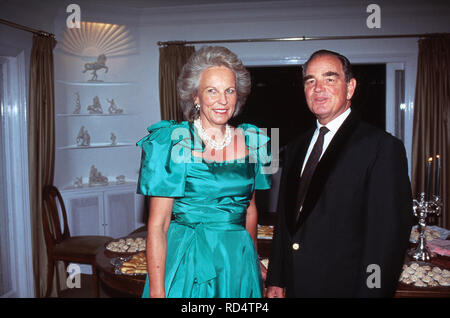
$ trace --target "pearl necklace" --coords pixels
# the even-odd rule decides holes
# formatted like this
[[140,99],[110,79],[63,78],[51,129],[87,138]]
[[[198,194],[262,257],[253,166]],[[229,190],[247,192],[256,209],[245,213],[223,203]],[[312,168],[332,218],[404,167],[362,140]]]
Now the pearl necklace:
[[197,129],[197,131],[202,140],[208,145],[215,150],[221,150],[226,147],[230,144],[232,139],[232,135],[230,127],[227,123],[225,129],[225,135],[221,143],[216,142],[216,141],[209,136],[203,128],[201,122],[200,118],[196,118],[198,119],[194,120],[194,125]]

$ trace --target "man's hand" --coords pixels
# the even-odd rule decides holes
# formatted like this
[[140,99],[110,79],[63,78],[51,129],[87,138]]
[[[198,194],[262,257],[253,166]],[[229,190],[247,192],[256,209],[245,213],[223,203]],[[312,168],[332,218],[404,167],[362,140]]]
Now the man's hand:
[[267,298],[284,298],[284,289],[280,287],[274,286],[270,286],[267,288],[267,292],[266,294]]

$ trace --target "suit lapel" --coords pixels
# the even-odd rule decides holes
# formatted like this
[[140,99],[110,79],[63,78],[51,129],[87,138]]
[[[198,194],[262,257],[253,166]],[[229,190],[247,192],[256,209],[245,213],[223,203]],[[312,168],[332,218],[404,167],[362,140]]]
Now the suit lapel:
[[294,151],[293,150],[294,155],[292,161],[288,163],[288,180],[287,191],[285,195],[287,216],[286,218],[287,226],[292,235],[295,230],[296,221],[297,215],[297,198],[301,171],[308,147],[315,130],[315,127],[306,132],[303,138],[299,143]]
[[[358,117],[353,110],[343,123],[333,138],[322,157],[317,166],[308,189],[304,202],[303,207],[295,227],[294,231],[302,225],[313,210],[321,194],[330,174],[333,170],[338,160],[339,156],[345,148],[359,121]],[[296,191],[298,188],[298,183],[297,185]]]

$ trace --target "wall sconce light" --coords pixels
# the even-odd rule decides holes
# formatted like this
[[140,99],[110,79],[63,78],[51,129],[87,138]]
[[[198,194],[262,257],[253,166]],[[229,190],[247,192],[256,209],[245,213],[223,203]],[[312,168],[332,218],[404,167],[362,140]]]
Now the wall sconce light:
[[61,39],[58,44],[59,48],[67,53],[84,57],[96,57],[103,53],[109,57],[118,56],[133,54],[137,53],[137,45],[131,30],[125,25],[82,21],[79,28],[65,28]]

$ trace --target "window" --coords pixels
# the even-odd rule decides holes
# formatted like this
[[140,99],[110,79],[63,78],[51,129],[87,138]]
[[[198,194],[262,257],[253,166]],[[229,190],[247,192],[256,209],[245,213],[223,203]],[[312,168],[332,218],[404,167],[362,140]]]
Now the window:
[[[315,125],[315,118],[309,110],[307,106],[303,90],[302,71],[301,66],[270,66],[268,67],[248,67],[252,80],[252,89],[242,113],[233,120],[233,125],[244,122],[251,123],[262,128],[268,128],[270,134],[270,128],[280,128],[280,146],[282,147],[291,141],[297,135]],[[353,109],[357,110],[364,120],[382,129],[386,129],[386,64],[361,64],[352,66],[357,82],[357,88],[352,100]]]

